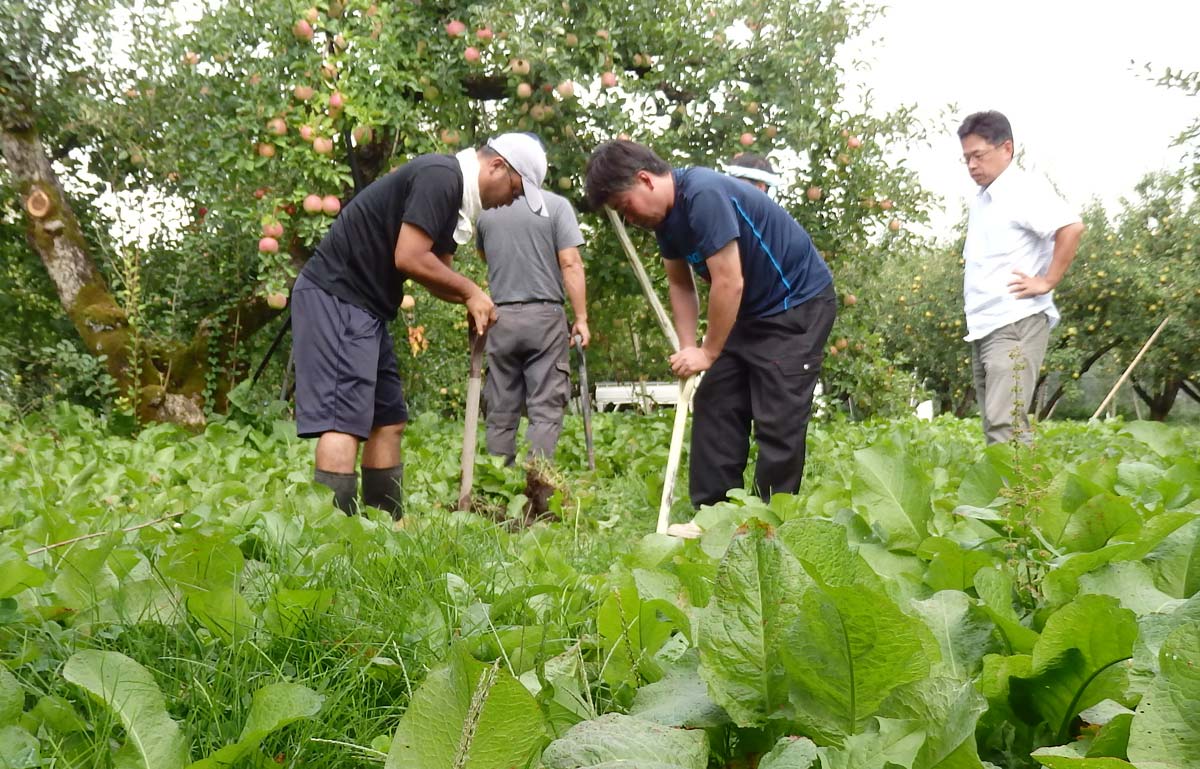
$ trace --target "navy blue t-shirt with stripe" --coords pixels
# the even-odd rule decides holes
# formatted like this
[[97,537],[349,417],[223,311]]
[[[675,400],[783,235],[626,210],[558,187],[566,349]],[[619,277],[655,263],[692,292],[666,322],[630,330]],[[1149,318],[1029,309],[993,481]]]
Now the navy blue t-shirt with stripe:
[[832,274],[803,227],[765,193],[744,181],[704,168],[674,169],[675,199],[672,209],[655,231],[663,257],[667,259],[686,259],[696,273],[708,281],[708,272],[705,261],[734,239],[738,240],[744,287],[737,318],[761,318],[781,313],[816,296],[832,282]]

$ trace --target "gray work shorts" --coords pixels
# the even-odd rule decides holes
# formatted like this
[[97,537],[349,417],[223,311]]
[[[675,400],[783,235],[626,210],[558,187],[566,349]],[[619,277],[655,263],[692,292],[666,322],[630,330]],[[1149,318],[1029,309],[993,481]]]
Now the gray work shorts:
[[300,437],[311,438],[330,431],[350,434],[365,440],[373,427],[406,423],[408,415],[392,341],[385,322],[369,313],[328,293],[301,274],[292,290],[291,299],[296,389],[295,393],[297,432]]

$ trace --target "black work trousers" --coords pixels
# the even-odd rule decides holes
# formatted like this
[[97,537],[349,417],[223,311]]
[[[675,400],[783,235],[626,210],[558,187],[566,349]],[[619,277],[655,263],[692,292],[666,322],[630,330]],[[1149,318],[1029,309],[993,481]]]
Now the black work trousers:
[[754,492],[767,501],[773,493],[795,493],[800,488],[805,460],[807,427],[825,348],[836,314],[836,295],[832,284],[815,297],[781,313],[763,318],[738,319],[719,357],[705,375],[695,395],[689,475],[691,503],[696,507],[725,500],[730,489],[742,487],[752,426],[759,451],[754,476]]

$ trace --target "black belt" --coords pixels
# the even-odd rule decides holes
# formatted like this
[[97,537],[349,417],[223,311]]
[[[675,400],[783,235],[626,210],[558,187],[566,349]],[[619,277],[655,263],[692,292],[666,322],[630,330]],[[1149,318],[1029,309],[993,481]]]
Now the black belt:
[[562,305],[563,301],[558,300],[529,299],[531,300],[507,301],[500,301],[494,302],[495,305],[500,306],[517,305],[540,304],[547,304]]

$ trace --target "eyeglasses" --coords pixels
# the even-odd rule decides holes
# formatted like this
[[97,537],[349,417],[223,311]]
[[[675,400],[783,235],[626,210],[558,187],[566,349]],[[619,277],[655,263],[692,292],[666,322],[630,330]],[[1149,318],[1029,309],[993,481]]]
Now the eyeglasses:
[[985,150],[981,150],[970,154],[964,154],[959,161],[965,165],[969,165],[973,161],[981,161],[988,155],[999,148],[1002,145],[994,145]]
[[509,173],[510,186],[514,199],[521,197],[524,193],[523,187],[524,181],[518,172],[506,163]]

